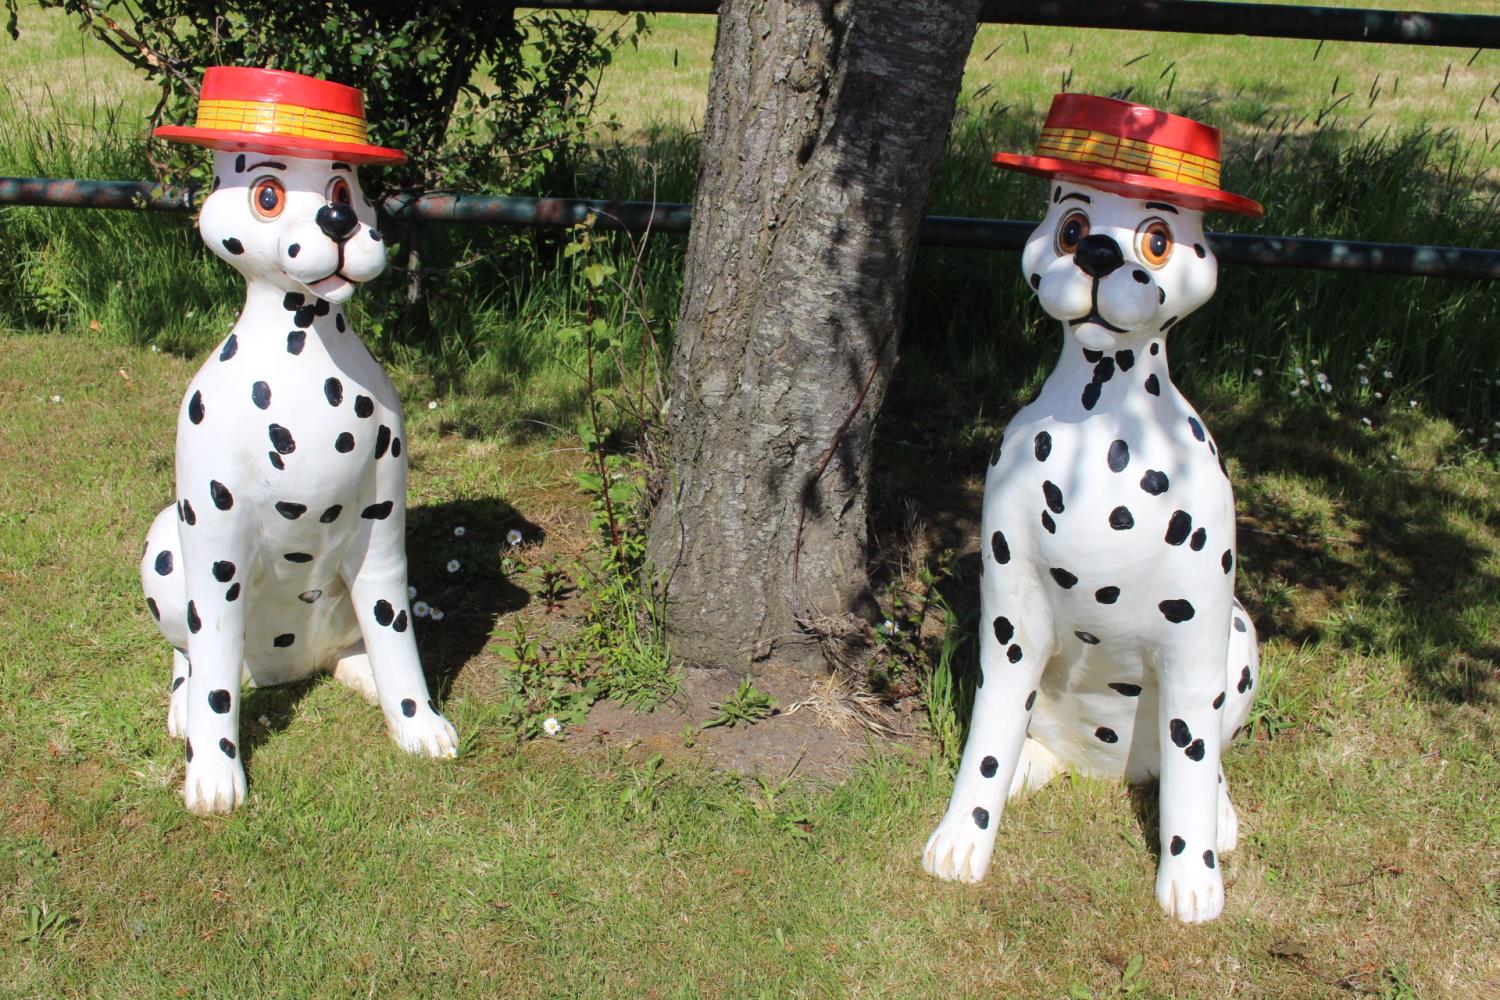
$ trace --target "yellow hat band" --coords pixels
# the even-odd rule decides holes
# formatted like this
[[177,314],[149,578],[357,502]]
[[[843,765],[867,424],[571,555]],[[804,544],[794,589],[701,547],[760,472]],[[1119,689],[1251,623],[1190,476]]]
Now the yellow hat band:
[[1085,164],[1103,166],[1129,172],[1219,190],[1220,163],[1215,160],[1141,140],[1119,137],[1102,132],[1067,128],[1044,128],[1036,148],[1037,155]]
[[282,103],[216,99],[200,101],[195,124],[199,128],[314,139],[323,141],[364,145],[368,143],[366,123],[362,118],[329,111]]

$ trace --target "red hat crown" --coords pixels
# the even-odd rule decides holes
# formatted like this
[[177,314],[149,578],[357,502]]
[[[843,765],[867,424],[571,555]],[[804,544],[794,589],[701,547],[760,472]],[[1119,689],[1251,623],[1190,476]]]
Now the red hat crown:
[[408,159],[403,152],[369,144],[363,94],[359,89],[287,71],[241,67],[209,67],[205,72],[194,126],[160,126],[153,133],[159,138],[225,150],[246,150],[297,157],[338,159],[357,164],[400,163]]
[[1220,190],[1221,134],[1218,128],[1143,105],[1085,94],[1059,94],[1055,96],[1033,156],[997,152],[991,161],[998,167],[1075,181],[1129,196],[1154,197],[1186,207],[1260,216],[1264,209],[1251,199]]

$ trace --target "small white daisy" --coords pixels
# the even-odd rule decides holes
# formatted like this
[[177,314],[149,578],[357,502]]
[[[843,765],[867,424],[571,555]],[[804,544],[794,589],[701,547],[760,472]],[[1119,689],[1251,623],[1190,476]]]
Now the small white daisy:
[[453,536],[463,538],[466,534],[466,528],[463,526],[456,526],[453,530]]
[[1299,396],[1300,394],[1300,388],[1295,388],[1291,389],[1289,394],[1294,397]]
[[510,529],[506,535],[506,540],[507,544],[513,547],[518,546],[523,540],[523,535],[521,531],[517,529]]
[[160,353],[160,347],[155,344],[150,345],[150,349],[152,353]]
[[1378,400],[1382,400],[1384,397],[1383,393],[1377,391],[1373,393],[1374,397]]
[[442,621],[445,617],[445,613],[439,609],[435,608],[431,608],[429,616],[433,622]]
[[1394,376],[1392,371],[1388,369],[1382,371],[1383,377],[1389,380],[1393,378]]
[[420,618],[428,616],[431,610],[429,605],[424,601],[415,601],[415,603],[412,608],[413,615]]
[[561,731],[562,727],[559,721],[554,717],[548,717],[543,723],[543,729],[546,734],[550,736],[555,736]]
[[418,592],[416,587],[409,585],[408,589],[408,593],[409,599],[415,599]]
[[456,573],[461,569],[461,565],[458,559],[450,559],[445,567],[449,574]]
[[1414,399],[1408,401],[1409,408],[1416,408],[1418,405],[1418,401]]
[[55,394],[51,396],[51,403],[61,403],[62,399],[61,395]]
[[257,722],[264,728],[270,729],[271,724],[270,719],[264,715],[258,716]]
[[1369,417],[1365,417],[1360,420],[1365,426],[1369,427],[1373,427],[1373,422]]
[[1261,368],[1257,367],[1252,370],[1253,375],[1257,378],[1263,377],[1265,371]]
[[428,410],[434,410],[438,408],[438,402],[434,400],[429,402],[428,405]]

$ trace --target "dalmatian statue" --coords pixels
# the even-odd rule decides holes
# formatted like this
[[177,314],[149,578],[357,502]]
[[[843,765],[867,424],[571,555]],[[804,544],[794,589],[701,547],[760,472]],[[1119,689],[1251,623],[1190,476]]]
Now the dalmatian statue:
[[983,502],[980,668],[970,731],[948,810],[925,848],[924,868],[940,878],[976,883],[987,873],[1004,803],[1067,769],[1139,783],[1159,776],[1160,856],[1155,896],[1167,914],[1189,924],[1214,919],[1225,903],[1220,857],[1237,843],[1237,820],[1220,764],[1221,747],[1247,719],[1259,668],[1255,630],[1233,591],[1236,556],[1234,504],[1225,461],[1196,411],[1170,381],[1165,340],[1169,329],[1212,297],[1218,265],[1202,233],[1203,212],[1218,209],[1259,215],[1260,205],[1217,188],[1220,133],[1206,125],[1122,101],[1072,94],[1055,98],[1035,157],[997,154],[995,164],[1051,178],[1049,211],[1025,244],[1021,265],[1045,312],[1062,322],[1062,355],[1037,398],[1011,420],[989,466]]
[[324,669],[380,705],[395,742],[410,753],[455,757],[458,736],[430,697],[412,632],[404,542],[407,471],[401,404],[390,380],[353,331],[341,307],[359,286],[384,271],[384,246],[354,168],[359,163],[401,162],[404,154],[366,144],[362,93],[352,88],[280,71],[214,67],[205,76],[195,127],[163,126],[158,136],[214,148],[214,187],[201,209],[198,228],[207,245],[245,277],[246,303],[234,327],[189,384],[176,425],[176,502],[161,512],[150,529],[140,569],[149,609],[174,649],[168,731],[186,742],[185,804],[193,813],[231,812],[247,792],[238,732],[241,681],[260,686],[297,681]]

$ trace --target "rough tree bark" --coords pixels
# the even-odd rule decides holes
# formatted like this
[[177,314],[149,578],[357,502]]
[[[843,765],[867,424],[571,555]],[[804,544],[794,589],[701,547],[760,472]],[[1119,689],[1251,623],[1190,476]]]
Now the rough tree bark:
[[978,0],[726,0],[721,6],[670,384],[666,489],[650,526],[649,553],[673,651],[691,662],[737,665],[768,657],[812,668],[822,662],[817,635],[846,634],[875,611],[866,573],[866,497],[873,430],[892,367],[918,225],[950,124],[976,23]]

